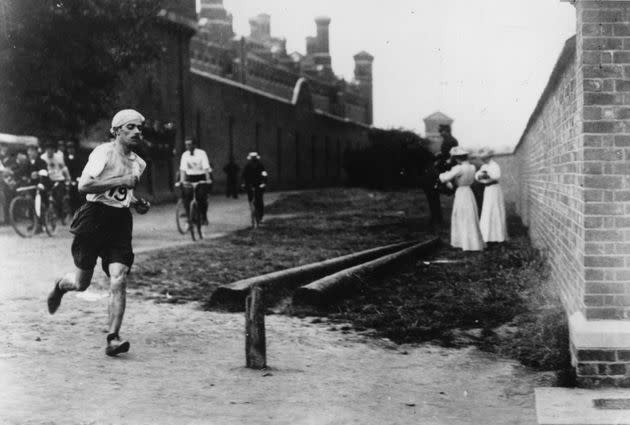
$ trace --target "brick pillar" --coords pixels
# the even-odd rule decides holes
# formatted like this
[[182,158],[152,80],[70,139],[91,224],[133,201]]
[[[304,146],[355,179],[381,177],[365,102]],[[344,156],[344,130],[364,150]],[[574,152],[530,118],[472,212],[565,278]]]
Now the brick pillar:
[[583,187],[583,197],[576,202],[583,202],[581,222],[575,223],[583,229],[584,241],[583,264],[582,307],[570,317],[571,344],[573,364],[577,367],[578,381],[583,386],[613,385],[630,387],[630,0],[576,0],[575,4],[577,15],[576,63],[577,81],[576,86],[578,114],[581,127],[581,133],[575,155],[583,161],[577,177]]

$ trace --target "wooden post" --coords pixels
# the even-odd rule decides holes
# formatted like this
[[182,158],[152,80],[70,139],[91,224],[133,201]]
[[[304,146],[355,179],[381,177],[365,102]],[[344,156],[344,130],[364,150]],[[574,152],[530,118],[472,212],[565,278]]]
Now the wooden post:
[[264,315],[264,305],[262,297],[263,293],[262,289],[254,285],[246,299],[245,318],[245,335],[246,367],[254,369],[262,369],[266,368],[266,345]]

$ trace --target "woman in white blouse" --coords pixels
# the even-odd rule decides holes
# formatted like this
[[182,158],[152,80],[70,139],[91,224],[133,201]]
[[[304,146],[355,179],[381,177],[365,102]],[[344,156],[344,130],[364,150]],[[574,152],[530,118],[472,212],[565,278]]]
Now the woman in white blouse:
[[500,166],[492,158],[494,153],[489,150],[483,150],[478,157],[484,162],[475,176],[476,180],[485,185],[480,223],[481,234],[485,242],[504,242],[507,238],[507,231],[505,205],[503,193],[499,182],[501,175]]
[[453,147],[450,152],[451,157],[457,161],[457,165],[439,176],[440,181],[454,183],[457,187],[454,198],[451,220],[451,246],[461,248],[466,251],[479,251],[484,249],[485,245],[480,232],[478,217],[478,208],[472,191],[470,185],[475,181],[475,166],[468,161],[468,152],[460,147]]

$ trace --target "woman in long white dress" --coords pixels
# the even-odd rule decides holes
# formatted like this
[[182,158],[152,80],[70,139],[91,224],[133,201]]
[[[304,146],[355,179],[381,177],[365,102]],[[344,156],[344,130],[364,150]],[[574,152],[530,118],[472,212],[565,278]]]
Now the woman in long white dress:
[[485,185],[480,223],[480,229],[484,242],[504,242],[507,238],[507,234],[506,215],[504,197],[499,181],[501,176],[501,172],[500,167],[497,162],[492,159],[493,152],[488,150],[483,150],[478,157],[484,162],[475,176],[476,180]]
[[453,147],[450,152],[451,157],[456,160],[458,164],[445,173],[440,174],[439,179],[443,182],[449,182],[454,183],[457,187],[454,197],[451,220],[451,245],[466,251],[479,251],[484,249],[485,245],[479,228],[478,213],[478,209],[475,198],[470,186],[475,180],[475,166],[468,161],[468,152],[460,147]]

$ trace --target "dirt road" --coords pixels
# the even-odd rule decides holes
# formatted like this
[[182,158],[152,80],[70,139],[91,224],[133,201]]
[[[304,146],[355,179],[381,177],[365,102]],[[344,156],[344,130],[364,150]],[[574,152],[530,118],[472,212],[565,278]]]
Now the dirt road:
[[[332,331],[329,324],[282,316],[267,316],[268,361],[272,369],[264,372],[244,369],[243,319],[241,315],[202,312],[193,305],[164,305],[141,300],[131,287],[123,333],[133,343],[129,354],[112,360],[104,355],[107,293],[95,288],[84,294],[66,296],[57,315],[49,316],[45,308],[45,297],[55,276],[71,267],[69,234],[52,239],[43,236],[30,240],[18,239],[7,227],[0,230],[0,320],[5,331],[0,350],[0,423],[15,424],[332,424],[535,424],[533,388],[541,377],[512,362],[501,360],[472,349],[452,350],[429,345],[399,346],[349,331]],[[163,206],[136,220],[134,243],[138,251],[188,242],[175,231],[172,206]],[[213,203],[210,229],[215,234],[247,225],[246,202],[217,199]]]

